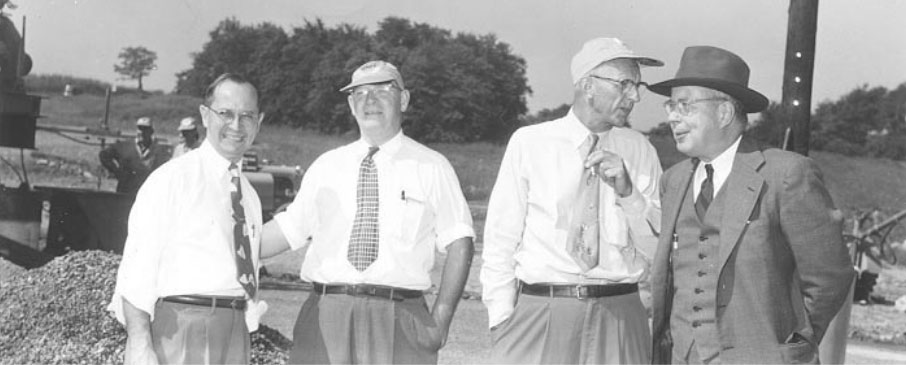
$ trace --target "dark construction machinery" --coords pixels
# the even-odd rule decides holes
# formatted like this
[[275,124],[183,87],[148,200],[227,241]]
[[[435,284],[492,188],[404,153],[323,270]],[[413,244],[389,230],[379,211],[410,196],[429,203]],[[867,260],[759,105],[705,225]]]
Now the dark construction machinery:
[[[25,162],[24,149],[34,149],[36,130],[52,133],[79,143],[103,147],[107,143],[117,140],[134,138],[135,134],[125,133],[108,128],[110,93],[108,89],[105,114],[99,127],[82,127],[39,123],[41,97],[25,94],[23,78],[31,69],[31,59],[24,51],[25,18],[21,37],[12,22],[4,15],[0,15],[0,147],[18,148],[22,174],[18,176],[22,183],[17,187],[0,186],[0,257],[26,268],[38,267],[57,256],[73,250],[97,249],[121,253],[125,242],[128,214],[134,200],[134,195],[100,190],[100,179],[97,190],[50,186],[33,186],[29,183]],[[249,152],[244,159],[244,173],[260,197],[264,219],[268,220],[292,201],[304,173],[300,166],[273,165],[258,157],[257,152]],[[16,170],[5,157],[0,156],[0,160]]]

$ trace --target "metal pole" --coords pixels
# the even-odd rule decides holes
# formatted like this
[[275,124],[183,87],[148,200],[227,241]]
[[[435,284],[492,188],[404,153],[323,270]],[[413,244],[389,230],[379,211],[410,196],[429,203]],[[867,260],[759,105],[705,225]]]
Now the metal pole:
[[804,155],[808,155],[809,145],[811,102],[817,20],[818,0],[790,0],[787,40],[782,91],[782,104],[788,125],[792,129],[791,142],[787,148]]

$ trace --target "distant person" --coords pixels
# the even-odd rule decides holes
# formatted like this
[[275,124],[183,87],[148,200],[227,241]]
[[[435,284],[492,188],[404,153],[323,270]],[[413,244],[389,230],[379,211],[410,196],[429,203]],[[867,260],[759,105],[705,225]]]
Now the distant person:
[[650,340],[646,310],[641,302],[638,285],[647,273],[649,258],[639,246],[644,238],[653,241],[660,217],[657,183],[662,171],[655,149],[641,133],[625,127],[634,104],[640,101],[640,66],[663,66],[661,61],[637,55],[617,38],[598,38],[587,41],[571,61],[574,103],[566,117],[518,129],[510,139],[488,205],[481,276],[484,303],[487,307],[493,345],[490,363],[645,363],[649,362]]
[[250,331],[255,331],[266,304],[257,301],[258,279],[257,274],[259,246],[262,229],[261,205],[255,190],[241,173],[243,153],[250,147],[259,130],[264,113],[259,112],[257,89],[242,77],[234,74],[223,74],[207,88],[203,105],[199,107],[203,122],[208,131],[205,141],[196,149],[154,171],[139,191],[129,216],[128,234],[112,300],[108,308],[126,328],[128,334],[125,352],[125,363],[198,364],[248,364],[250,360]]
[[662,181],[663,225],[652,271],[654,363],[818,363],[818,346],[830,322],[847,297],[854,273],[848,251],[842,240],[842,214],[836,210],[815,163],[807,157],[774,148],[760,148],[753,139],[743,135],[748,123],[746,114],[764,111],[769,99],[748,87],[750,69],[743,59],[727,50],[708,46],[686,47],[675,78],[650,86],[651,91],[671,98],[663,104],[679,151],[690,157],[667,170]]
[[[397,68],[384,61],[370,61],[354,71],[351,82],[339,90],[348,93],[349,107],[358,124],[362,139],[322,154],[306,173],[293,203],[265,226],[261,256],[265,258],[288,249],[308,248],[299,274],[302,279],[313,283],[312,293],[302,307],[295,325],[289,363],[354,363],[373,364],[407,363],[436,364],[438,351],[444,344],[468,275],[473,251],[472,219],[454,170],[445,157],[404,135],[401,130],[402,114],[409,107],[410,95]],[[423,294],[432,286],[430,271],[434,265],[436,251],[447,254],[437,296],[430,311]]]
[[163,164],[169,159],[170,154],[166,146],[157,143],[153,137],[154,130],[151,119],[143,116],[136,121],[137,133],[137,138],[133,140],[122,140],[108,146],[99,153],[99,158],[102,165],[115,176],[118,181],[116,192],[131,194],[136,193],[150,173]]
[[175,158],[185,154],[186,153],[197,148],[201,145],[201,141],[199,138],[199,133],[196,122],[195,117],[185,117],[179,122],[178,131],[180,134],[180,142],[174,147],[172,157],[170,158]]

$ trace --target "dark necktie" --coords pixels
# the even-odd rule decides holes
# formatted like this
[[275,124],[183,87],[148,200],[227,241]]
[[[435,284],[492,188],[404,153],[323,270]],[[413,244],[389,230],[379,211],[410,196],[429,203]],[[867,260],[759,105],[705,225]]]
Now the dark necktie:
[[[573,207],[573,213],[567,240],[567,251],[584,272],[598,265],[599,257],[599,197],[600,179],[594,172],[593,168],[583,169],[579,187]],[[591,133],[580,147],[579,152],[583,164],[587,157],[597,147],[599,135]]]
[[372,157],[378,151],[378,147],[370,147],[367,155],[362,161],[360,165],[357,187],[357,208],[349,243],[347,257],[350,263],[359,271],[364,271],[377,259],[379,247],[379,222],[378,173]]
[[257,282],[254,271],[254,267],[251,256],[251,250],[244,209],[241,204],[242,196],[239,173],[236,163],[231,163],[229,167],[229,172],[231,176],[232,189],[231,195],[234,223],[233,231],[234,241],[235,259],[237,270],[237,279],[250,298],[254,300],[257,289]]
[[704,166],[707,177],[702,183],[699,196],[695,203],[695,209],[699,218],[703,220],[713,198],[713,168],[711,164],[705,164]]

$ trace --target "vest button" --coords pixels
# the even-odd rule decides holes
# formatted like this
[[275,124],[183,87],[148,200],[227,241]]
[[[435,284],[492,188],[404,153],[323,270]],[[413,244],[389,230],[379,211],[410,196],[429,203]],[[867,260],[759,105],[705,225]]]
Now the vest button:
[[704,259],[708,256],[703,253],[699,253],[698,255],[699,259]]
[[706,236],[702,235],[700,236],[699,237],[699,241],[702,242],[707,241],[708,238]]
[[696,321],[698,320],[692,322],[692,326],[693,328],[697,328],[701,325],[700,321]]
[[697,275],[700,277],[705,276],[707,273],[703,271],[698,271]]
[[704,290],[700,288],[695,288],[694,291],[696,294],[700,294],[704,292]]
[[693,311],[698,312],[702,310],[702,307],[697,306],[693,306]]

